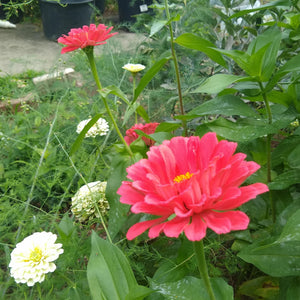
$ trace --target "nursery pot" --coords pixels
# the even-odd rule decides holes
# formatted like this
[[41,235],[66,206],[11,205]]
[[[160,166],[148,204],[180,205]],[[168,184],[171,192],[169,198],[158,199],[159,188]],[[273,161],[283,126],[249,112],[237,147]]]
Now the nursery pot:
[[40,0],[40,5],[42,22],[43,26],[44,35],[50,40],[56,41],[62,34],[68,34],[71,28],[79,28],[85,25],[90,25],[93,17],[93,10],[94,0],[62,0],[58,1]]
[[103,14],[105,9],[105,0],[95,0],[95,5],[98,10]]
[[153,0],[118,0],[119,18],[120,21],[123,22],[129,21],[130,22],[134,20],[133,16],[139,14],[144,13],[148,13],[150,9],[149,9],[148,5],[151,5],[153,2]]

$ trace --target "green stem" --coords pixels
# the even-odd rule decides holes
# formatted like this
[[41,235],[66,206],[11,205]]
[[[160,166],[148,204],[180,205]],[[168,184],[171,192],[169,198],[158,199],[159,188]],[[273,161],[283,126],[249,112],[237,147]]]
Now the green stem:
[[203,280],[208,293],[210,298],[210,300],[216,300],[216,299],[213,292],[208,273],[205,257],[204,250],[203,240],[199,241],[197,241],[193,242],[194,249],[195,255],[197,261],[198,267],[201,277]]
[[[271,147],[272,135],[268,133],[267,138],[266,146],[267,156],[267,181],[269,184],[272,180],[271,172],[272,168],[271,161]],[[268,123],[271,125],[273,122],[272,112],[271,111],[269,102],[264,88],[262,83],[260,81],[259,84],[261,90],[262,96],[264,101],[268,119]],[[276,209],[274,201],[271,192],[269,192],[269,196],[272,213],[272,219],[274,223],[276,220]]]
[[[102,89],[102,86],[99,78],[95,62],[93,50],[95,48],[92,46],[83,49],[86,54],[88,58],[93,76],[99,91],[103,90]],[[130,148],[126,142],[121,132],[120,131],[116,122],[108,105],[107,101],[105,97],[101,96],[101,98],[103,102],[107,112],[111,119],[117,133],[125,147],[130,156],[134,156]]]
[[[134,72],[132,72],[133,82],[133,96],[132,101],[134,98],[136,83],[136,75],[138,75]],[[135,109],[135,124],[137,124],[137,113]]]
[[[172,25],[171,21],[168,26],[169,28],[171,44],[171,48],[172,56],[174,63],[176,78],[177,82],[177,86],[179,101],[181,114],[184,115],[185,113],[183,103],[182,91],[181,86],[180,76],[179,71],[179,67],[175,49],[174,44],[174,38]],[[168,0],[165,0],[165,8],[167,20],[170,20],[170,16],[168,4]],[[185,135],[187,135],[187,129],[186,122],[184,119],[182,122],[182,127],[183,125]]]

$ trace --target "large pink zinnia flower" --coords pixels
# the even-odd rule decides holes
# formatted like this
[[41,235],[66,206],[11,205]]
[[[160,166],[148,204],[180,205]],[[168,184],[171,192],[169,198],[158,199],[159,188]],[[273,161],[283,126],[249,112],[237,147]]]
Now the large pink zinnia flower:
[[[147,134],[147,135],[152,134],[154,133],[159,123],[148,123],[144,125],[142,124],[136,124],[126,131],[126,135],[124,138],[127,144],[129,145],[140,136],[135,132],[135,130],[140,130]],[[154,145],[155,141],[151,139],[144,137],[142,137],[142,139],[148,147]]]
[[158,146],[152,146],[147,154],[149,159],[143,159],[128,168],[128,178],[133,181],[124,181],[118,191],[121,196],[120,202],[131,205],[131,211],[136,214],[143,213],[160,216],[156,219],[137,223],[130,228],[127,234],[129,241],[149,229],[149,238],[156,238],[161,232],[170,237],[178,237],[180,233],[184,232],[187,238],[192,241],[198,241],[205,237],[207,227],[219,234],[227,233],[233,230],[243,230],[247,228],[249,221],[248,216],[243,212],[233,210],[260,194],[268,191],[268,187],[264,184],[260,183],[239,187],[244,181],[260,167],[257,163],[245,161],[246,155],[242,153],[233,154],[238,144],[224,140],[218,142],[215,133],[207,133],[202,138],[196,137],[175,137]]
[[58,38],[58,42],[67,46],[61,49],[62,54],[73,51],[80,48],[82,49],[91,46],[95,46],[103,44],[106,44],[106,40],[118,33],[113,33],[109,34],[113,27],[108,28],[103,24],[99,24],[97,27],[94,23],[89,26],[86,25],[81,28],[73,29],[66,35],[61,36],[63,37]]

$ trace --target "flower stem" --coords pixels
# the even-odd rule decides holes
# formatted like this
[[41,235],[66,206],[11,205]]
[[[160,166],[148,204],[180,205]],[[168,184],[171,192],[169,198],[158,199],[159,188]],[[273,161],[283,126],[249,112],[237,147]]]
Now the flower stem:
[[202,279],[203,279],[204,283],[210,298],[210,300],[216,300],[212,288],[208,274],[208,272],[205,258],[204,249],[203,240],[199,241],[195,241],[193,244],[194,246],[194,250],[198,266],[199,271]]
[[[272,135],[268,133],[267,138],[266,146],[267,158],[267,181],[269,184],[272,180],[271,173],[272,164],[271,166],[271,147]],[[262,83],[260,81],[259,84],[266,109],[268,119],[268,123],[271,125],[273,121],[272,113],[271,111],[269,102],[264,88]],[[272,218],[273,222],[277,221],[276,220],[276,209],[273,197],[271,191],[269,193],[270,206],[271,204]]]
[[[99,91],[103,90],[102,89],[102,86],[99,78],[95,62],[93,50],[95,48],[91,46],[92,47],[87,47],[83,49],[83,50],[87,56],[91,69],[93,76]],[[103,102],[107,112],[111,119],[117,133],[125,147],[126,150],[130,156],[134,156],[130,148],[126,142],[122,134],[119,129],[117,124],[108,105],[107,101],[105,97],[101,96],[101,98]]]
[[[133,84],[133,98],[131,99],[134,99],[134,96],[136,84],[136,74],[137,76],[136,72],[132,72]],[[137,113],[135,109],[135,124],[137,124]]]
[[[174,45],[174,38],[172,25],[171,21],[168,26],[169,28],[170,35],[171,47],[172,56],[174,63],[176,78],[177,82],[177,86],[179,101],[181,114],[184,115],[185,113],[183,103],[182,91],[181,86],[180,76],[179,71],[179,67],[176,53]],[[165,0],[165,8],[167,20],[170,20],[170,16],[168,4],[168,0]],[[186,121],[184,120],[182,120],[182,124],[184,131],[186,137],[187,135],[187,130]]]

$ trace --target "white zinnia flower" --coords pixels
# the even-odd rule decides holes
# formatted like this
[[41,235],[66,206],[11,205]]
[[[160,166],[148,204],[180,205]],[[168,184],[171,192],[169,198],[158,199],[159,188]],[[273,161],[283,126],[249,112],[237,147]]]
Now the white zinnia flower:
[[[98,211],[104,216],[109,208],[109,204],[106,199],[105,194],[107,182],[95,181],[97,182],[91,182],[86,185],[82,186],[72,198],[72,205],[71,210],[75,216],[80,222],[84,222],[88,219],[92,219],[96,217],[98,218],[100,217]],[[97,205],[98,209],[95,209]]]
[[[98,135],[102,136],[107,134],[108,130],[109,132],[109,127],[108,123],[105,119],[101,118],[99,118],[95,124],[89,129],[85,136],[86,137],[95,137]],[[76,132],[79,134],[88,123],[91,119],[87,119],[82,121],[78,124]]]
[[11,253],[11,260],[9,266],[11,268],[10,273],[17,283],[27,283],[28,286],[33,286],[37,282],[42,282],[45,278],[45,273],[52,272],[56,269],[56,265],[53,263],[64,251],[60,243],[55,244],[57,237],[56,235],[50,232],[37,232],[27,237],[21,242],[17,244],[15,249]]
[[141,70],[145,69],[145,66],[141,64],[133,64],[127,63],[129,64],[125,64],[122,68],[131,72],[134,73],[140,72]]

